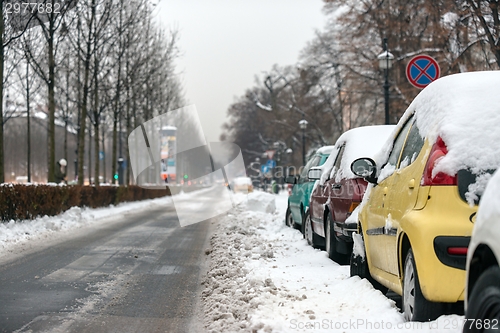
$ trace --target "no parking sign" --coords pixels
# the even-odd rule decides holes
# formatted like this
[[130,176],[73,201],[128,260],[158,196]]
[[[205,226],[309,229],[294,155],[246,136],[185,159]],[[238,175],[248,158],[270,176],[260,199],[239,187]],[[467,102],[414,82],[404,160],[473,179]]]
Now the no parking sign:
[[406,75],[410,83],[414,86],[420,89],[424,88],[432,82],[439,78],[440,74],[440,67],[435,59],[427,55],[418,55],[411,59],[406,68]]

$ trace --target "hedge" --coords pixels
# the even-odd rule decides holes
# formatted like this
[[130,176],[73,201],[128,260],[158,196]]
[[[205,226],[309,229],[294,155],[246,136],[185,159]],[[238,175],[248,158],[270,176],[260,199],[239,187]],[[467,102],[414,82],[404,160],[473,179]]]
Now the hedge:
[[33,219],[40,216],[55,216],[65,211],[74,206],[95,208],[113,205],[123,202],[145,200],[170,195],[169,189],[146,189],[136,186],[121,187],[113,186],[102,186],[98,187],[90,186],[61,186],[6,184],[0,185],[0,218],[3,222],[12,220]]

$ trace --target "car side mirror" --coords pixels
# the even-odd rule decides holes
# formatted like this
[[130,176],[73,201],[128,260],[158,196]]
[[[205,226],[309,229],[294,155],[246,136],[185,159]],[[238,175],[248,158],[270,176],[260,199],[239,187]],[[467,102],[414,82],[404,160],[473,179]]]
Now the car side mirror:
[[315,181],[320,179],[322,174],[322,169],[320,168],[311,168],[308,172],[308,177],[309,181]]
[[288,176],[285,178],[285,182],[288,184],[296,184],[297,182],[297,177],[295,176]]
[[354,161],[351,165],[351,171],[357,176],[363,178],[368,182],[373,184],[377,184],[377,167],[375,162],[370,158],[359,158]]

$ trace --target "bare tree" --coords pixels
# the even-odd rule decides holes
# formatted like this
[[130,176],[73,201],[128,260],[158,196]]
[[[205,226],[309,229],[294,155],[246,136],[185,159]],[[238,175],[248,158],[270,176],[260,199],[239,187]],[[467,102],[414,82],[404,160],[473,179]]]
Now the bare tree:
[[500,68],[500,14],[499,10],[500,2],[497,0],[466,0],[471,13],[475,19],[474,22],[475,30],[479,38],[485,38],[495,58],[498,68]]
[[31,171],[31,163],[32,165],[31,156],[31,149],[32,151],[31,142],[31,123],[33,99],[39,93],[40,87],[40,83],[37,76],[32,74],[30,59],[27,55],[28,50],[31,46],[33,36],[28,32],[23,36],[22,41],[19,46],[17,54],[24,59],[24,67],[20,64],[16,68],[16,72],[19,85],[19,92],[25,97],[26,115],[27,154],[26,162],[27,176],[27,181],[32,182]]

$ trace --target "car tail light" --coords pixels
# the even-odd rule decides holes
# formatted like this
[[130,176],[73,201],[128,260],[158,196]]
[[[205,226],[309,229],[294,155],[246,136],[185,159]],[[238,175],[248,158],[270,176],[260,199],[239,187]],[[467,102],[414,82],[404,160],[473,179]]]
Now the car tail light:
[[468,249],[467,247],[448,247],[447,251],[449,255],[463,255],[463,256],[467,255]]
[[436,164],[441,158],[445,157],[448,152],[446,145],[440,136],[436,141],[431,150],[426,166],[424,170],[422,184],[423,186],[438,185],[457,185],[457,179],[456,175],[451,176],[443,172],[438,172],[433,178],[432,176],[434,168]]

